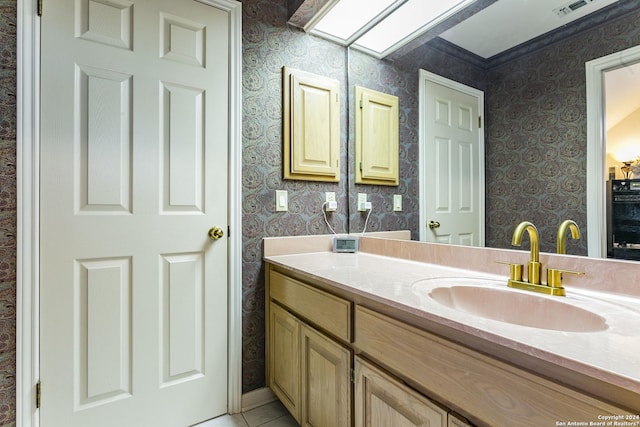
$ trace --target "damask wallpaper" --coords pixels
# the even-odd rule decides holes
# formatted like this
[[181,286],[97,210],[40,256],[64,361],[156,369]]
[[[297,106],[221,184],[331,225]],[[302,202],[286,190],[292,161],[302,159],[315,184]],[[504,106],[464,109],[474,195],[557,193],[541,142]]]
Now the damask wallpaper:
[[[640,44],[640,14],[638,2],[622,1],[604,10],[597,18],[579,23],[581,31],[569,38],[561,39],[543,48],[491,67],[488,71],[486,95],[487,128],[486,133],[486,180],[487,244],[496,247],[509,247],[514,224],[526,219],[530,220],[540,229],[540,251],[555,252],[557,228],[564,219],[574,219],[581,228],[582,236],[579,242],[567,241],[567,253],[587,255],[586,213],[587,209],[586,191],[587,133],[585,62]],[[596,19],[603,20],[602,24],[592,25]]]
[[[436,40],[392,61],[380,61],[309,35],[287,24],[287,0],[244,0],[243,5],[243,386],[245,392],[264,386],[264,283],[262,261],[262,237],[271,236],[329,233],[319,209],[326,191],[336,191],[339,209],[328,217],[336,231],[361,231],[365,217],[353,210],[357,191],[368,192],[375,208],[367,230],[409,229],[415,239],[418,232],[417,169],[418,67],[486,91],[487,244],[508,248],[513,225],[522,219],[530,219],[542,230],[541,250],[553,250],[556,226],[563,218],[574,218],[586,235],[586,106],[584,86],[584,62],[640,43],[640,15],[636,0],[620,0],[615,7],[627,13],[606,24],[587,20],[578,33],[555,43],[504,56],[501,60],[487,63],[452,51]],[[16,0],[0,0],[0,426],[15,424],[16,221]],[[343,144],[341,182],[334,184],[282,180],[281,66],[285,65],[334,78],[341,83],[342,113],[341,130]],[[346,107],[353,102],[353,86],[357,84],[391,93],[400,97],[400,187],[356,186],[347,172],[347,163],[352,162],[353,116]],[[277,188],[289,190],[289,213],[275,213],[274,193]],[[403,194],[403,213],[391,213],[391,194]],[[567,244],[569,253],[586,254],[586,236],[580,241]]]
[[16,216],[17,212],[16,187],[16,15],[16,0],[0,0],[0,426],[15,425],[16,361]]

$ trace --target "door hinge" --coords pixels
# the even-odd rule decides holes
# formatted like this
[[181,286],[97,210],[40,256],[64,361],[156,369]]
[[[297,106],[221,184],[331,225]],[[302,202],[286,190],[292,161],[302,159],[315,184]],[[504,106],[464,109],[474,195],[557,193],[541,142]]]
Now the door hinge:
[[361,161],[359,164],[359,168],[362,173],[363,170],[363,165]]
[[359,102],[359,106],[361,110],[363,107],[363,101],[362,98]]
[[481,116],[478,116],[478,128],[482,128],[482,120]]
[[351,383],[354,383],[355,385],[355,372],[353,368],[351,368],[350,371],[350,379]]
[[37,2],[37,14],[40,18],[42,16],[43,6],[43,0],[36,0]]
[[41,400],[41,383],[39,380],[36,385],[36,408],[40,408]]
[[227,231],[227,238],[230,238],[230,233],[231,235],[230,231],[230,227],[228,224]]

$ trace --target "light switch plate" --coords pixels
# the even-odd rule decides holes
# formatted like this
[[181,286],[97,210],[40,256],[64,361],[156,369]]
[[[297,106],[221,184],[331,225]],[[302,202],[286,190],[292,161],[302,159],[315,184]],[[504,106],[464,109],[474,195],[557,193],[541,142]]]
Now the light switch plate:
[[275,199],[276,211],[279,212],[284,211],[288,211],[288,194],[287,190],[276,190],[275,195]]
[[393,211],[399,212],[397,211],[402,211],[402,195],[396,195],[398,194],[394,195],[393,196]]

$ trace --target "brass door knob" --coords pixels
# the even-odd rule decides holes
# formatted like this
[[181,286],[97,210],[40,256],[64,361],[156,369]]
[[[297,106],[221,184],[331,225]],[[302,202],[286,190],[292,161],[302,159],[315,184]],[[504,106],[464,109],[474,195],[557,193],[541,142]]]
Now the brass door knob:
[[216,226],[214,226],[209,230],[208,234],[211,240],[217,240],[223,237],[224,233],[222,229]]
[[431,229],[435,229],[440,227],[440,223],[436,221],[430,221],[428,225],[429,228]]

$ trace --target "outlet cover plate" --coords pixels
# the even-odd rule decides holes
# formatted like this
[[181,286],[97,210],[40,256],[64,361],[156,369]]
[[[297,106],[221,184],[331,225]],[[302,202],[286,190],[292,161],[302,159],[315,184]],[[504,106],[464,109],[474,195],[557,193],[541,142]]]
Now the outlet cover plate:
[[336,202],[336,196],[335,192],[325,192],[325,210],[330,212],[338,210],[337,209],[337,203],[329,203],[332,202]]
[[357,210],[360,211],[366,211],[365,203],[367,202],[367,194],[365,193],[358,193],[357,204]]

